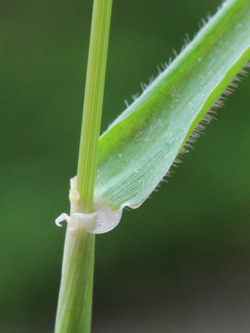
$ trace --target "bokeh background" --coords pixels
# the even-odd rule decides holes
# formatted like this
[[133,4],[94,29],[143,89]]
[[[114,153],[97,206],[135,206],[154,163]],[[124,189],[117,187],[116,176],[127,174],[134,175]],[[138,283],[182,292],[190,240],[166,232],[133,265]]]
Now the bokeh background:
[[[207,333],[250,333],[250,295],[249,158],[250,79],[246,78],[217,115],[218,121],[213,121],[190,153],[183,157],[184,162],[152,198],[135,211],[125,211],[120,225],[111,232],[97,237],[93,319],[93,333],[136,332]],[[1,132],[0,169],[1,195],[0,262],[0,333],[53,332],[54,319],[58,294],[65,227],[57,229],[53,221],[61,212],[69,210],[68,193],[70,177],[76,175],[76,170],[92,5],[92,0],[36,0],[0,1],[0,68]],[[220,0],[201,1],[165,0],[124,1],[114,0],[107,73],[102,130],[125,108],[124,99],[132,100],[131,95],[141,91],[140,82],[147,82],[149,77],[157,74],[156,66],[173,56],[172,49],[180,50],[187,32],[191,37],[198,31],[200,19],[215,12]]]

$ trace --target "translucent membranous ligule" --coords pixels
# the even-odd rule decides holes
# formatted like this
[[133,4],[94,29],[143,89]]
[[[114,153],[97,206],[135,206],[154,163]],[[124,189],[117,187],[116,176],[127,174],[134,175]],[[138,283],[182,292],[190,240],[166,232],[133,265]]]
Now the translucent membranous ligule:
[[84,228],[87,232],[95,234],[99,234],[108,232],[114,228],[119,224],[122,214],[122,210],[115,211],[110,208],[103,205],[98,198],[94,197],[94,213],[86,214],[82,212],[80,196],[76,189],[76,176],[70,180],[71,185],[69,198],[71,205],[71,211],[70,215],[63,213],[55,220],[56,226],[61,226],[61,222],[65,220],[67,222],[69,230],[75,230],[79,228]]

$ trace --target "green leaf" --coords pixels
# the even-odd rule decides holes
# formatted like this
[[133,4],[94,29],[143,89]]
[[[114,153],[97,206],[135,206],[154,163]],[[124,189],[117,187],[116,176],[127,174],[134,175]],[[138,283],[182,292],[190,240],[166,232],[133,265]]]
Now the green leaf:
[[[227,88],[230,84],[234,86],[239,77],[235,77],[247,62],[250,57],[250,0],[229,0],[223,4],[217,13],[202,29],[193,40],[170,65],[144,91],[141,96],[120,115],[100,138],[98,154],[98,168],[95,189],[96,202],[115,211],[121,211],[125,205],[136,209],[148,197],[168,171],[193,131],[193,137],[197,136],[200,129],[194,130],[214,104],[219,107],[223,102],[223,98],[218,98],[224,93],[229,94],[231,88]],[[100,229],[96,232],[105,232],[112,227]]]

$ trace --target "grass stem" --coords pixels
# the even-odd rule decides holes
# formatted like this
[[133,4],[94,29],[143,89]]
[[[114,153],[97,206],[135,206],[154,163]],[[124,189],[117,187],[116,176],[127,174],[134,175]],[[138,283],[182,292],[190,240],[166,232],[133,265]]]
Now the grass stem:
[[[96,170],[98,142],[99,140],[104,88],[108,45],[110,25],[112,5],[112,0],[94,0],[89,51],[82,124],[77,175],[77,189],[80,195],[82,201],[84,213],[89,213],[93,211],[93,201]],[[89,333],[91,329],[92,295],[93,285],[95,236],[88,233],[81,227],[76,230],[70,230],[67,228],[64,250],[61,285],[60,289],[56,321],[55,333]]]

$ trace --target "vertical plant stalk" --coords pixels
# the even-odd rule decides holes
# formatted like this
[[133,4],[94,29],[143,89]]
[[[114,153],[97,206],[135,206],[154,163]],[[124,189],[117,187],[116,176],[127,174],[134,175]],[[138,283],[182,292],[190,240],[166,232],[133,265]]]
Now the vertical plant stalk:
[[[99,140],[104,88],[108,46],[112,4],[112,0],[94,0],[88,62],[83,113],[83,118],[80,143],[77,176],[77,189],[80,195],[82,201],[83,213],[91,213],[93,210],[93,201],[97,159],[98,140]],[[56,321],[55,333],[89,333],[91,329],[92,296],[93,284],[95,236],[86,232],[82,227],[75,230],[71,230],[67,229],[64,250],[61,285],[60,288]]]

